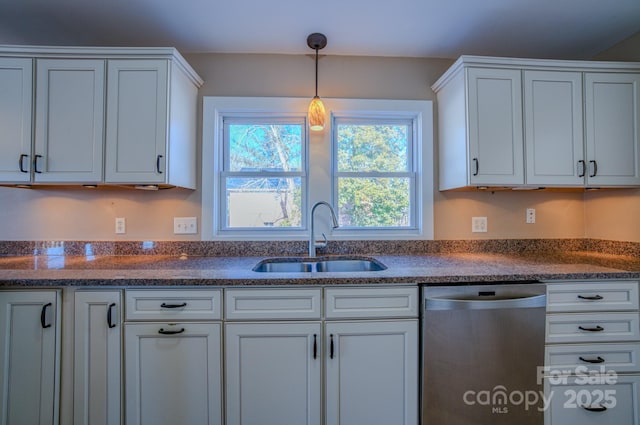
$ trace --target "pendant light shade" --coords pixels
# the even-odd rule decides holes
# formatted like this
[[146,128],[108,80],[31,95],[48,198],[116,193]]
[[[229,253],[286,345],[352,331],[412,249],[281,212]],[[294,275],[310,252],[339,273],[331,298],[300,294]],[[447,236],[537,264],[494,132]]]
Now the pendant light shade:
[[325,109],[321,99],[316,95],[312,100],[309,106],[308,115],[308,119],[310,130],[315,131],[323,131],[325,124]]
[[323,131],[325,124],[325,109],[321,99],[318,95],[318,51],[326,46],[327,42],[326,36],[319,33],[313,33],[307,37],[307,43],[309,47],[315,50],[315,95],[309,106],[308,117],[309,127],[311,131]]

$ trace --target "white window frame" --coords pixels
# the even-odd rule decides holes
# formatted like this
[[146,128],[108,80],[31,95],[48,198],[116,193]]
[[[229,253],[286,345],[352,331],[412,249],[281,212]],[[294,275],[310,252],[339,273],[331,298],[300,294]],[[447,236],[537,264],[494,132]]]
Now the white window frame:
[[[228,227],[226,223],[227,213],[226,190],[225,181],[229,177],[258,178],[262,177],[271,178],[299,178],[301,182],[301,225],[294,227],[277,227],[278,231],[289,232],[306,229],[306,209],[304,200],[307,196],[308,161],[307,146],[308,131],[305,117],[299,114],[283,116],[272,114],[266,115],[262,113],[257,114],[251,113],[227,113],[222,118],[223,132],[221,136],[224,143],[219,144],[217,152],[221,160],[216,161],[219,168],[219,186],[217,190],[218,205],[220,221],[217,225],[220,233],[239,232],[273,232],[273,228],[267,227],[249,227],[245,228],[235,227]],[[230,152],[226,148],[229,143],[228,136],[224,131],[230,122],[234,124],[250,124],[258,121],[285,124],[300,124],[302,129],[301,164],[300,170],[287,172],[263,171],[257,171],[247,172],[230,170]]]
[[[371,111],[367,112],[353,112],[348,114],[344,112],[336,112],[332,114],[332,174],[333,178],[332,185],[332,196],[333,204],[337,209],[339,194],[339,178],[408,178],[410,182],[410,204],[409,217],[410,225],[402,227],[341,227],[346,231],[354,232],[354,234],[372,232],[370,231],[396,233],[415,233],[419,227],[418,213],[419,209],[418,201],[420,188],[418,172],[419,166],[416,156],[418,149],[416,142],[416,128],[418,124],[416,115],[407,115],[403,113],[397,113]],[[411,130],[408,135],[407,156],[407,170],[402,172],[395,171],[387,172],[339,172],[338,167],[337,149],[338,151],[337,128],[341,121],[345,121],[341,124],[379,125],[390,124],[407,124]]]
[[326,233],[329,240],[370,240],[433,239],[433,191],[434,179],[433,156],[433,105],[431,101],[409,100],[346,99],[322,98],[329,117],[328,124],[322,132],[307,132],[307,173],[306,194],[302,200],[302,228],[221,229],[219,201],[220,197],[220,153],[224,116],[305,116],[310,98],[264,98],[203,96],[202,169],[202,197],[201,240],[305,240],[309,238],[309,207],[319,201],[330,201],[335,205],[337,191],[335,187],[332,134],[333,118],[346,116],[393,117],[414,120],[413,158],[417,172],[415,194],[415,228],[344,228],[332,229],[327,211],[321,208],[316,211],[316,234]]

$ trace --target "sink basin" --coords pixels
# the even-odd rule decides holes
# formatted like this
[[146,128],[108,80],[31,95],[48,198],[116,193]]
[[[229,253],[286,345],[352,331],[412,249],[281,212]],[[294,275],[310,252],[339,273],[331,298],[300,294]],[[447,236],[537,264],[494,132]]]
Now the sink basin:
[[333,260],[327,260],[316,262],[316,270],[319,272],[353,272],[376,271],[384,270],[387,268],[383,264],[374,260],[364,259],[337,259]]
[[297,261],[293,260],[289,261],[278,261],[264,260],[257,264],[253,269],[253,271],[260,272],[270,272],[274,273],[287,272],[311,272],[313,268],[313,263]]
[[356,272],[379,271],[384,270],[388,267],[376,260],[359,257],[321,257],[312,260],[306,257],[298,258],[273,258],[260,261],[252,270],[256,272],[277,273],[341,272]]

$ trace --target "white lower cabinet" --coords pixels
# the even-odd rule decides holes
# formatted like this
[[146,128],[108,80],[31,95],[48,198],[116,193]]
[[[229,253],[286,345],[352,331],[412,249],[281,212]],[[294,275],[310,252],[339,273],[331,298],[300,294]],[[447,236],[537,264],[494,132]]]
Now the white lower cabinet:
[[293,322],[291,323],[228,323],[225,328],[226,382],[226,425],[321,425],[321,322]]
[[74,425],[120,425],[122,412],[121,406],[122,392],[122,345],[121,290],[103,291],[91,291],[76,291],[74,295],[74,330],[73,421]]
[[394,320],[388,321],[327,322],[325,329],[326,352],[326,425],[356,425],[360,424],[375,425],[416,425],[418,421],[418,320]]
[[60,344],[60,295],[58,290],[25,290],[23,291],[4,291],[0,292],[0,377],[0,425],[54,425],[58,422]]
[[173,323],[125,324],[125,363],[126,425],[174,425],[178,424],[201,425],[221,425],[221,325],[217,323]]
[[168,290],[127,290],[125,296],[127,305],[124,335],[125,383],[125,425],[222,425],[222,362],[220,310],[221,306],[221,291],[217,289],[188,289],[176,288]]
[[[324,290],[325,306],[318,310],[322,289],[233,289],[225,291],[225,353],[226,425],[418,425],[418,305],[417,288],[398,287],[394,288],[328,288]],[[244,322],[237,318],[251,318]]]

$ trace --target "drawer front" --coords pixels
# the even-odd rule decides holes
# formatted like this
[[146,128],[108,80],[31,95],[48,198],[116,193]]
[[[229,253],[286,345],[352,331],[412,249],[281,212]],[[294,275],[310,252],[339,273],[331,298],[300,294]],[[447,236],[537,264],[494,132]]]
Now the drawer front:
[[218,320],[222,319],[221,308],[221,290],[217,289],[198,290],[186,289],[174,289],[170,290],[125,290],[126,320],[131,321],[143,321],[147,320],[160,321],[176,320],[180,321],[191,320]]
[[640,322],[638,313],[611,313],[601,314],[578,313],[574,314],[546,314],[546,343],[611,342],[636,341],[640,340]]
[[547,346],[545,350],[545,373],[564,373],[568,371],[573,374],[582,373],[598,372],[602,370],[612,370],[618,373],[625,373],[640,372],[640,366],[638,362],[640,355],[640,343],[628,344],[606,344],[588,344],[584,345],[566,344]]
[[419,299],[417,287],[399,287],[397,288],[326,288],[325,293],[325,315],[326,319],[349,318],[362,318],[417,317],[419,313]]
[[317,289],[233,289],[225,290],[225,318],[230,320],[279,319],[321,319],[321,289]]
[[638,288],[638,282],[634,281],[627,282],[600,282],[578,283],[560,283],[547,285],[547,312],[553,312],[624,311],[638,310],[640,302]]
[[566,383],[554,385],[552,378],[545,379],[545,398],[549,400],[549,406],[545,412],[545,424],[574,425],[609,425],[636,424],[640,423],[638,412],[640,397],[639,389],[640,383],[640,376],[635,375],[629,376],[621,375],[616,377],[602,379],[612,379],[611,383],[595,384],[587,384],[574,378],[568,378]]

